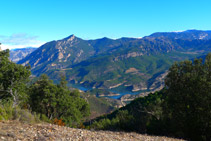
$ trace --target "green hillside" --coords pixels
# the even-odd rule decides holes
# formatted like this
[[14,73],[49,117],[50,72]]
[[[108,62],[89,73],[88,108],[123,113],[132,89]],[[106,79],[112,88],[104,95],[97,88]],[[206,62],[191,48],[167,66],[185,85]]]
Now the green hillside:
[[201,59],[197,59],[190,61],[187,60],[185,61],[175,63],[170,67],[169,72],[166,78],[165,84],[166,88],[158,92],[152,93],[147,96],[138,98],[134,100],[129,104],[117,110],[110,114],[99,117],[94,120],[90,121],[92,124],[88,128],[98,129],[102,130],[133,131],[140,133],[169,136],[191,140],[210,140],[211,122],[211,106],[211,70],[211,54],[208,54],[204,61]]

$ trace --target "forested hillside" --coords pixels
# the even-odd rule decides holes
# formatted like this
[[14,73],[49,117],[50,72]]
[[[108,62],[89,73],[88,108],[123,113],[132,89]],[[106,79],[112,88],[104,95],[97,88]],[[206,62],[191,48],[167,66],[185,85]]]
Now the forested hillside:
[[93,121],[89,127],[94,129],[113,130],[135,131],[140,133],[144,133],[156,135],[164,135],[187,139],[192,140],[211,140],[211,106],[211,54],[208,54],[205,60],[200,59],[196,59],[193,61],[184,61],[175,63],[170,67],[169,72],[165,81],[165,88],[162,90],[149,95],[145,97],[141,97],[136,99],[129,104],[110,114],[100,117]]

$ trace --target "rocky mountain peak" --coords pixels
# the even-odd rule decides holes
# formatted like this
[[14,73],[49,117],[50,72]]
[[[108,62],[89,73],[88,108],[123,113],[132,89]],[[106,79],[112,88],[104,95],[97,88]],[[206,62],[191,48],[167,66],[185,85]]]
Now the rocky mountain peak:
[[69,42],[75,40],[77,37],[73,34],[63,39]]
[[68,40],[69,41],[73,41],[75,39],[75,35],[73,33],[73,36],[72,34]]

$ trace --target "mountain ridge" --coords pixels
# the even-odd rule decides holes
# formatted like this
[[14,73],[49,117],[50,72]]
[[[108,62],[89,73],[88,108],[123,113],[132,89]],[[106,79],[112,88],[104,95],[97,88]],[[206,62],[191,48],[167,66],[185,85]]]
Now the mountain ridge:
[[211,30],[202,30],[190,29],[192,30],[188,30],[181,32],[157,32],[150,35],[149,36],[145,36],[145,38],[152,37],[166,37],[174,39],[180,39],[193,40],[197,39],[206,40],[211,39]]
[[[162,87],[164,79],[163,76],[174,61],[179,61],[196,57],[207,53],[211,51],[211,32],[192,30],[178,33],[155,33],[149,36],[142,38],[128,38],[110,39],[106,37],[94,40],[84,40],[73,35],[71,35],[63,39],[49,42],[45,44],[28,56],[17,63],[21,64],[25,64],[29,63],[32,67],[32,73],[38,76],[42,73],[46,73],[53,79],[58,79],[61,73],[66,75],[68,81],[86,87],[104,89],[114,89],[122,87],[126,90],[133,92],[139,92],[152,91]],[[201,33],[207,34],[206,38],[200,39]],[[178,37],[181,38],[174,39]]]

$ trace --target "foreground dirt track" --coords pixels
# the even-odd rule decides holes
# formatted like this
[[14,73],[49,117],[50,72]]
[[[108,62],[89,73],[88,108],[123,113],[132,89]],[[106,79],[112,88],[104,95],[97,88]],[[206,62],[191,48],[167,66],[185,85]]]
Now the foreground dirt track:
[[21,141],[25,140],[46,141],[50,141],[48,140],[55,141],[64,141],[68,140],[81,141],[147,141],[169,141],[167,140],[176,141],[177,139],[168,138],[164,137],[160,137],[143,135],[135,133],[116,132],[104,131],[94,131],[64,127],[48,124],[26,124],[15,121],[0,121],[0,141],[10,141],[17,140]]

